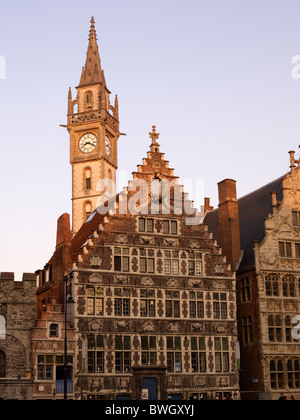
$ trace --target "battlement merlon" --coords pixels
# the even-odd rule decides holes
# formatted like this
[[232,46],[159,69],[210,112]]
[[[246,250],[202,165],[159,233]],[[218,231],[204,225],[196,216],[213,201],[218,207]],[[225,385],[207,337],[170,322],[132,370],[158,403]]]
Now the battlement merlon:
[[29,289],[35,290],[36,282],[36,274],[34,273],[23,273],[22,280],[23,281],[15,281],[15,273],[11,272],[0,272],[0,287],[5,285],[5,286],[10,288],[11,289],[24,289],[31,290]]

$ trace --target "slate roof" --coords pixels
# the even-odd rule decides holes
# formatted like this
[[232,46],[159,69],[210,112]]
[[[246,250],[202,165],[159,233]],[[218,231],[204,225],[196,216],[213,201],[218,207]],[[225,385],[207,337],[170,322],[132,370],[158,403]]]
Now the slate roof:
[[[241,269],[253,266],[255,263],[253,248],[253,242],[257,241],[261,242],[265,236],[264,221],[267,216],[272,213],[272,198],[271,193],[276,192],[278,201],[283,201],[283,192],[282,179],[287,175],[284,175],[279,178],[239,199],[238,198],[240,226],[241,248],[243,255],[239,268]],[[208,225],[209,231],[213,233],[214,238],[218,241],[218,208],[210,212],[205,216],[204,223]]]

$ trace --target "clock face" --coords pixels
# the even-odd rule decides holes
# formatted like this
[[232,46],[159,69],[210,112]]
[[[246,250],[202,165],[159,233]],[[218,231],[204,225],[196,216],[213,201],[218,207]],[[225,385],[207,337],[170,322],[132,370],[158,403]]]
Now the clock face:
[[80,138],[79,143],[79,148],[81,152],[86,153],[90,153],[94,151],[97,145],[97,138],[94,134],[90,133],[87,133]]
[[106,153],[109,157],[111,154],[111,144],[110,140],[108,136],[106,136],[105,139],[105,147]]

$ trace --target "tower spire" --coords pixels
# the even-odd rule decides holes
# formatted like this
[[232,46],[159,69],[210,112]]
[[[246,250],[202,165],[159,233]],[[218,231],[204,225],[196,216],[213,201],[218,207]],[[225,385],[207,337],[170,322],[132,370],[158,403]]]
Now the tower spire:
[[103,77],[103,73],[101,68],[101,64],[98,46],[97,41],[97,36],[95,28],[95,20],[92,16],[90,23],[91,23],[89,35],[89,41],[86,58],[86,62],[83,68],[82,72],[79,86],[89,85],[104,82]]

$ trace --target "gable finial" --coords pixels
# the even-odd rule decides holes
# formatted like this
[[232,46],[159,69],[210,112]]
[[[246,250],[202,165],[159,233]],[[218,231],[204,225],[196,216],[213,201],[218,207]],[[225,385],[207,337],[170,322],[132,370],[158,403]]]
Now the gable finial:
[[156,132],[156,126],[152,126],[152,132],[149,133],[151,140],[152,138],[152,143],[155,144],[157,144],[157,140],[159,137],[159,133]]

